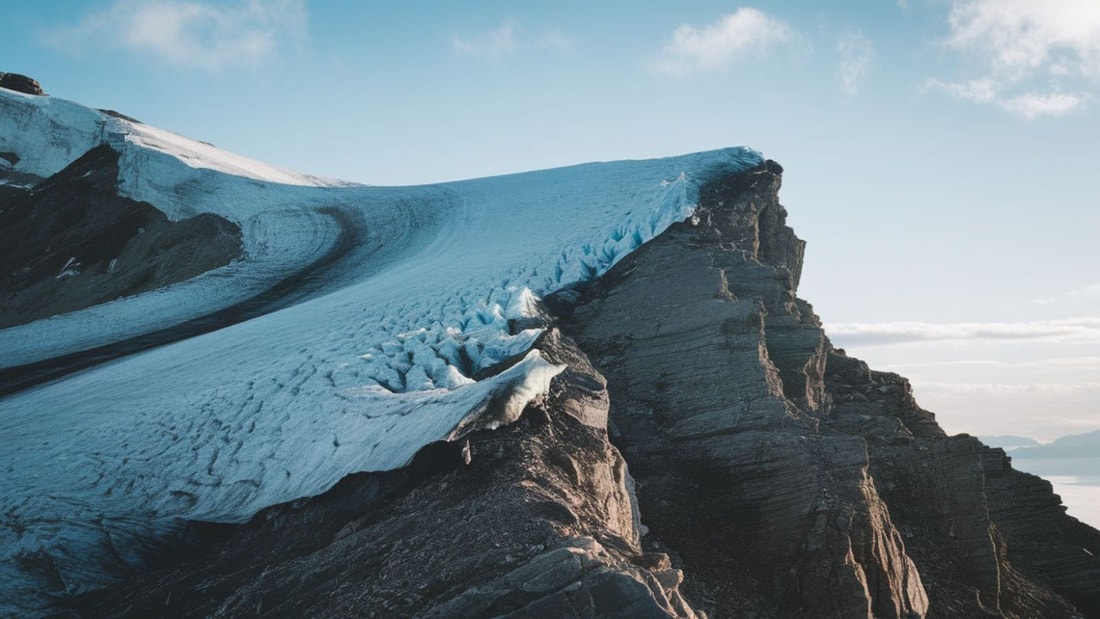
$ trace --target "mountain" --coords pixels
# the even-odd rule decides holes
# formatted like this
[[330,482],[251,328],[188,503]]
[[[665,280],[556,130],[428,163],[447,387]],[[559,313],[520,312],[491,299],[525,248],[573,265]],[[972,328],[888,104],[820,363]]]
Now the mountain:
[[1100,458],[1100,430],[1092,432],[1062,437],[1046,444],[1030,446],[1013,452],[1013,457],[1024,458],[1038,458],[1051,459],[1074,458]]
[[[122,117],[47,97],[0,91],[0,152],[13,154],[2,174],[21,214],[49,210],[46,188],[82,182],[81,158],[97,148],[97,200],[151,205],[177,226],[202,215],[224,224],[179,235],[201,247],[204,239],[240,239],[232,259],[201,264],[202,273],[1,330],[0,407],[0,613],[93,616],[445,616],[760,617],[1099,616],[1100,533],[1066,515],[1047,481],[1013,470],[1005,453],[966,435],[950,437],[913,400],[905,378],[872,370],[831,345],[810,305],[796,296],[805,245],[785,223],[780,166],[743,147],[656,160],[606,163],[422,187],[365,187],[278,170]],[[164,240],[150,245],[155,264],[175,263]],[[80,282],[90,271],[76,269],[52,286]]]
[[1008,451],[1024,448],[1036,447],[1042,444],[1033,438],[1011,435],[992,435],[990,436],[980,436],[979,439],[984,443],[991,446],[1000,447]]

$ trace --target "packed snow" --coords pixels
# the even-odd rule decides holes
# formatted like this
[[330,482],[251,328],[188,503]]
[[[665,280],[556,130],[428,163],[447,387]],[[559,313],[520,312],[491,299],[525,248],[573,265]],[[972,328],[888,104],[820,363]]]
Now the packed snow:
[[[1,366],[13,366],[148,331],[256,293],[329,251],[350,220],[365,237],[308,300],[225,329],[125,358],[0,401],[0,613],[40,611],[48,595],[84,590],[118,578],[123,562],[138,563],[142,548],[176,529],[180,519],[241,522],[268,505],[322,493],[350,472],[401,468],[428,442],[450,438],[463,421],[491,409],[515,412],[543,392],[560,368],[545,361],[533,347],[539,330],[510,331],[510,322],[537,312],[537,297],[569,284],[598,276],[635,248],[692,213],[700,184],[716,174],[759,165],[759,153],[738,148],[657,160],[603,163],[423,187],[365,187],[281,172],[167,132],[104,116],[75,104],[0,92],[0,151],[34,148],[24,171],[45,177],[102,140],[122,149],[120,180],[124,191],[178,218],[209,210],[242,224],[247,250],[245,259],[169,288],[0,332]],[[517,355],[524,360],[491,378],[473,381],[478,372]],[[343,225],[328,214],[333,208],[344,214]]]

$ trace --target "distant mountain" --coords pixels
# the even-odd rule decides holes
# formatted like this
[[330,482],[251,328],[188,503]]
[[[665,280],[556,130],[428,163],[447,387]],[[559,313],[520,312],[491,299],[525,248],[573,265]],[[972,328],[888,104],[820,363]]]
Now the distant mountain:
[[1001,448],[1010,451],[1022,448],[1032,447],[1042,445],[1039,441],[1028,437],[1009,435],[992,435],[988,436],[978,436],[980,440],[988,445]]
[[1100,458],[1100,430],[1086,433],[1066,436],[1045,444],[1022,437],[985,437],[981,439],[988,444],[1003,448],[1007,451],[1011,450],[1011,454],[1014,458],[1025,459],[1096,458]]

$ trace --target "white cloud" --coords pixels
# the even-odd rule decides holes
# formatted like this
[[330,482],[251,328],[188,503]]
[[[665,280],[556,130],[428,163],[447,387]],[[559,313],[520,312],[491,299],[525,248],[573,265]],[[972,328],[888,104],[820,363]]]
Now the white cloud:
[[858,93],[860,84],[872,65],[875,57],[873,42],[858,31],[852,31],[841,36],[837,44],[837,51],[840,57],[840,78],[842,91],[849,96],[853,96]]
[[300,44],[304,38],[308,17],[303,0],[251,0],[231,3],[172,0],[117,0],[101,9],[88,13],[74,25],[60,27],[44,36],[45,44],[83,54],[104,46],[123,49],[155,61],[186,68],[216,70],[236,66],[253,66],[272,58],[285,47]]
[[469,38],[463,38],[456,34],[452,38],[452,47],[456,54],[467,56],[494,57],[514,52],[517,48],[516,33],[516,23],[511,20],[506,20],[497,29]]
[[983,74],[980,78],[958,82],[928,81],[925,86],[974,102],[995,104],[1009,112],[1029,119],[1061,115],[1080,109],[1091,99],[1090,92],[1100,80],[1100,3],[1095,0],[955,0],[947,20],[950,30],[946,45],[976,62]]
[[673,32],[672,39],[660,53],[658,59],[650,66],[653,71],[673,75],[684,75],[697,72],[724,69],[737,60],[767,52],[773,46],[790,41],[794,35],[789,25],[756,9],[750,8],[740,8],[733,13],[725,16],[718,21],[699,28],[689,25],[682,25]]
[[1086,104],[1086,95],[1057,92],[1044,93],[1028,92],[1014,96],[1005,96],[1006,85],[990,78],[985,79],[956,82],[945,82],[934,79],[927,80],[923,85],[926,90],[937,90],[970,102],[995,104],[1007,111],[1030,120],[1043,116],[1061,116],[1082,108]]
[[897,6],[902,9],[904,10],[909,8],[909,5],[908,0],[897,0]]
[[1029,369],[1062,371],[1063,370],[1100,370],[1100,357],[1092,356],[1080,356],[1078,357],[1062,357],[1030,360],[1026,361],[1009,361],[990,359],[972,359],[900,363],[887,365],[890,371],[901,371],[928,368],[944,368],[961,367],[1005,369]]
[[1042,116],[1060,116],[1080,108],[1085,104],[1085,97],[1075,94],[1053,93],[1044,94],[1032,93],[1026,93],[1000,102],[1001,106],[1006,110],[1029,119],[1033,119]]
[[1100,317],[1090,316],[1070,319],[1006,323],[1002,322],[980,323],[933,323],[911,322],[871,323],[847,323],[826,325],[826,331],[838,340],[843,340],[846,346],[867,346],[938,341],[978,341],[991,342],[1013,340],[1071,341],[1077,343],[1093,341],[1100,343]]
[[934,79],[927,80],[923,85],[925,89],[938,90],[959,98],[976,103],[988,103],[997,101],[999,86],[994,80],[986,78],[977,80],[949,83]]
[[956,49],[981,53],[995,72],[1010,79],[1027,77],[1042,72],[1061,74],[1075,73],[1094,77],[1100,75],[1100,4],[1092,0],[957,0],[948,18],[952,33],[947,43]]

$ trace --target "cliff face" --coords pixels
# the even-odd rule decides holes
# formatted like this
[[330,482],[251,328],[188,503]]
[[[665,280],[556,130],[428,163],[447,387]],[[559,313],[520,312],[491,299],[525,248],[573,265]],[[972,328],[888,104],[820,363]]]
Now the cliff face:
[[323,496],[269,509],[241,528],[225,529],[196,562],[146,574],[69,604],[82,614],[386,616],[761,617],[1100,617],[1100,533],[1067,516],[1046,481],[1012,470],[1006,455],[967,436],[948,437],[913,399],[905,378],[876,371],[831,346],[810,306],[796,296],[804,245],[786,225],[778,196],[782,170],[771,162],[750,172],[713,179],[701,192],[697,214],[645,244],[592,284],[560,291],[544,300],[556,323],[537,345],[549,360],[569,367],[552,381],[550,395],[528,406],[518,421],[497,431],[476,431],[447,444],[429,446],[406,470],[351,476]]
[[712,182],[701,194],[699,214],[631,255],[588,291],[565,324],[608,377],[615,437],[638,481],[640,510],[653,540],[680,552],[687,575],[686,596],[720,617],[755,612],[768,616],[1006,616],[1073,616],[1072,603],[1089,615],[1098,614],[1096,537],[1086,539],[1049,489],[1008,468],[973,437],[946,437],[932,415],[915,404],[907,382],[897,375],[875,372],[830,345],[809,305],[795,296],[802,261],[802,244],[785,225],[785,212],[777,197],[781,171],[772,163],[756,171]]

